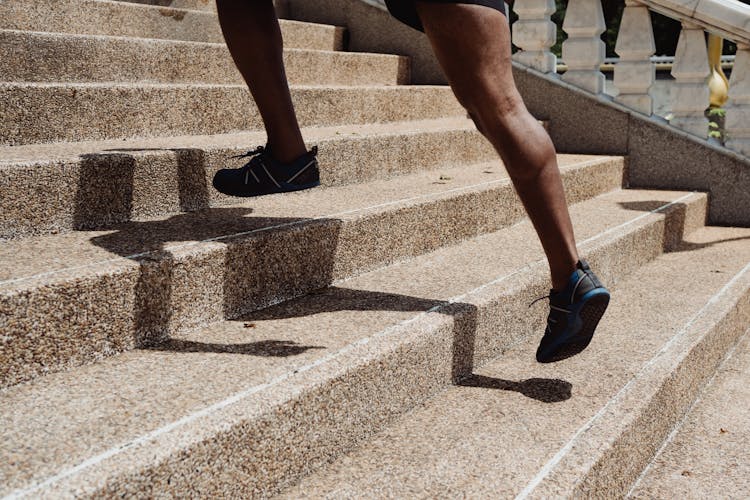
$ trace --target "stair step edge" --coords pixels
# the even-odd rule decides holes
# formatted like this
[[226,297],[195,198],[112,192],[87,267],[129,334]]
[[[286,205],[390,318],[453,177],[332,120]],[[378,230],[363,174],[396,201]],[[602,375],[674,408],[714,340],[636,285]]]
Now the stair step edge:
[[[542,293],[547,286],[547,271],[542,259],[521,267],[510,263],[504,265],[515,267],[519,282],[509,288],[507,279],[497,278],[457,297],[446,306],[448,313],[428,312],[406,326],[388,329],[380,336],[362,341],[333,358],[280,377],[272,391],[249,389],[231,398],[231,403],[217,403],[208,409],[180,422],[182,428],[168,427],[118,449],[116,454],[97,455],[98,465],[86,470],[70,470],[83,473],[78,478],[58,476],[69,487],[101,488],[97,493],[169,488],[160,472],[171,468],[184,469],[186,476],[173,470],[167,476],[187,478],[198,467],[202,478],[220,477],[206,471],[214,466],[226,471],[244,469],[245,491],[270,492],[286,480],[306,470],[310,464],[318,465],[365,438],[393,417],[448,384],[457,372],[468,368],[454,359],[456,325],[466,325],[467,303],[479,308],[475,363],[496,356],[507,347],[512,333],[498,337],[498,331],[525,329],[529,324],[541,328],[542,316],[530,318],[523,299]],[[591,229],[580,245],[605,281],[636,268],[659,253],[669,231],[665,225],[680,226],[679,210],[665,209],[666,214],[654,211],[629,217],[629,223],[617,228],[604,213],[597,216],[608,230]],[[215,438],[218,432],[228,443],[255,442],[262,435],[268,439],[252,451],[223,453],[221,442],[204,447]],[[302,455],[293,454],[283,463],[281,450],[308,440],[310,444]],[[654,192],[623,192],[610,203],[617,208],[616,200],[653,198]],[[312,412],[319,415],[313,428],[295,423],[298,419],[309,419]],[[206,494],[214,487],[240,487],[226,482],[212,486],[194,484]],[[506,230],[519,233],[512,241],[529,241],[518,225]],[[467,254],[462,246],[441,250],[446,254]],[[673,204],[687,202],[691,195],[673,194]],[[377,395],[380,404],[372,408],[369,395]],[[247,468],[256,469],[258,474],[249,480]],[[488,241],[496,248],[495,239],[499,235],[487,235]],[[133,468],[124,464],[151,464]],[[507,311],[509,303],[516,304],[512,312]],[[259,478],[267,484],[250,484]],[[705,196],[696,194],[691,196],[697,201]],[[227,419],[238,423],[228,427]],[[527,223],[524,231],[533,231]],[[191,459],[185,461],[188,448]],[[325,403],[330,397],[336,404]],[[349,423],[342,427],[342,417]]]

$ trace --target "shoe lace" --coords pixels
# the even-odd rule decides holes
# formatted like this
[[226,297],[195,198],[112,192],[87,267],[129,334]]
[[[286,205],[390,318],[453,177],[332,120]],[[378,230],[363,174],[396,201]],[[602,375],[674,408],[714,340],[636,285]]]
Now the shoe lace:
[[528,306],[530,308],[538,302],[542,300],[550,298],[551,296],[549,293],[548,295],[540,297],[532,301]]
[[[555,324],[559,323],[559,318],[563,311],[563,310],[551,306],[550,311],[547,318],[547,327],[545,331],[545,335],[548,332],[552,332]],[[546,295],[536,299],[531,302],[528,307],[530,308],[537,303],[542,300],[551,298],[551,294]]]
[[237,158],[251,158],[262,154],[266,151],[264,147],[263,146],[259,146],[254,150],[250,150],[242,154],[232,156],[228,157],[232,159]]
[[254,150],[250,150],[242,154],[231,156],[229,158],[249,158],[248,162],[244,166],[240,168],[240,172],[244,175],[244,183],[247,185],[250,179],[250,173],[257,183],[259,182],[257,176],[252,170],[256,163],[256,158],[260,159],[263,155],[267,154],[267,150],[263,146],[259,146]]

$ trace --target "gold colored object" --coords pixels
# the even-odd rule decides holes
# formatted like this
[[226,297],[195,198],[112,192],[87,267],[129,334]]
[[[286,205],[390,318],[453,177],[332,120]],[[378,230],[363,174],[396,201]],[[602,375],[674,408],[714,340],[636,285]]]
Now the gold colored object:
[[728,99],[729,82],[722,69],[721,62],[723,39],[717,35],[709,34],[708,43],[708,55],[711,72],[708,81],[708,85],[710,92],[710,108],[722,108]]

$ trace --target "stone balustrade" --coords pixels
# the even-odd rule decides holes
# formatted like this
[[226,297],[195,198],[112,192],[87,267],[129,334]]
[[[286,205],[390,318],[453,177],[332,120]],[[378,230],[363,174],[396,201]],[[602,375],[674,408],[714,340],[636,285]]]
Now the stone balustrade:
[[[713,33],[736,42],[738,48],[730,80],[729,98],[726,107],[725,135],[727,147],[750,156],[750,6],[731,0],[626,0],[615,49],[620,59],[614,69],[614,83],[619,92],[614,100],[640,113],[651,116],[655,105],[649,91],[655,79],[655,68],[650,58],[655,52],[653,32],[649,11],[655,11],[680,21],[682,26],[672,72],[675,81],[672,96],[670,124],[699,137],[707,137],[709,129],[705,111],[709,105],[708,79],[711,71],[708,61],[705,32]],[[604,46],[600,35],[605,29],[600,0],[569,0],[562,29],[569,35],[562,48],[562,58],[568,69],[562,76],[563,80],[595,94],[604,93],[604,77],[599,68],[604,58]],[[554,9],[554,0],[515,0],[514,10],[520,17],[513,26],[514,44],[522,49],[514,55],[514,60],[544,73],[556,72],[555,57],[550,50],[556,38],[556,29],[551,20]]]

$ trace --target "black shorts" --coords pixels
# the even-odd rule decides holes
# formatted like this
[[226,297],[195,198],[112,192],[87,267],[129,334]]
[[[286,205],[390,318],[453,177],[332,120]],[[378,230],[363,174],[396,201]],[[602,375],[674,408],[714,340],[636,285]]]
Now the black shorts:
[[[392,16],[411,27],[420,31],[424,31],[422,24],[417,12],[416,5],[416,0],[384,0]],[[453,3],[470,4],[486,6],[494,9],[506,15],[504,0],[421,0],[430,3]]]

